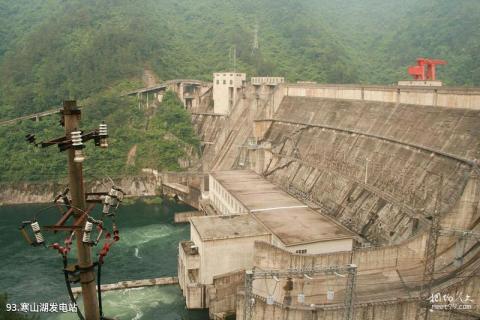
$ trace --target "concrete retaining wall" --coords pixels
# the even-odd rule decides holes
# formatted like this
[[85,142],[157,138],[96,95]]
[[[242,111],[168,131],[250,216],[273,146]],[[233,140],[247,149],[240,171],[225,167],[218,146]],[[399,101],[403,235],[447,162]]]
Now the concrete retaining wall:
[[224,313],[228,314],[234,312],[236,308],[236,298],[238,289],[244,287],[244,279],[245,270],[239,270],[219,276],[213,278],[213,285],[209,287],[208,291],[209,295],[209,310],[210,318],[214,318],[212,315]]
[[[437,204],[435,199],[439,198],[440,211],[449,212],[460,198],[471,171],[471,163],[480,157],[480,111],[404,104],[297,97],[288,96],[284,98],[273,119],[267,119],[266,123],[274,122],[267,130],[261,123],[255,127],[262,147],[251,151],[251,168],[258,170],[274,183],[341,222],[372,242],[385,243],[400,242],[414,234]],[[439,192],[441,176],[444,177],[441,196]],[[254,161],[264,161],[260,165]]]

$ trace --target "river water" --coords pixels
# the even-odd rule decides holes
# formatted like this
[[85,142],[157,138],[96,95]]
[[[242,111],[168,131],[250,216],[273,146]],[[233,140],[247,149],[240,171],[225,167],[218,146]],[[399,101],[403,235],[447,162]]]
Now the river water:
[[[117,222],[120,232],[120,241],[112,246],[102,270],[102,284],[128,280],[151,278],[176,275],[178,241],[189,238],[189,225],[173,225],[173,212],[188,211],[188,207],[169,202],[158,204],[148,204],[139,200],[134,203],[120,207],[117,216]],[[18,205],[0,207],[0,293],[7,293],[9,303],[70,303],[63,279],[62,262],[58,253],[51,249],[29,246],[21,237],[18,228],[22,220],[31,220],[36,211],[48,205]],[[103,303],[105,316],[123,320],[151,320],[155,319],[176,320],[208,320],[208,311],[189,311],[185,309],[185,303],[178,286],[162,286],[137,289],[130,289],[103,293]],[[74,313],[38,313],[41,320],[61,320],[78,319]],[[52,224],[58,219],[59,213],[51,210],[39,217],[42,225]],[[44,232],[47,243],[65,237]],[[95,253],[100,248],[95,248]],[[75,256],[73,251],[71,257]]]

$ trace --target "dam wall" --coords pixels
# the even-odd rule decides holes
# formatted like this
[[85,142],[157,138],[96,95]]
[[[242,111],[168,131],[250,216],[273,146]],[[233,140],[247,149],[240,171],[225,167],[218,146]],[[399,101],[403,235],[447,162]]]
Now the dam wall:
[[[252,169],[317,211],[344,225],[357,235],[358,244],[354,251],[323,255],[301,255],[289,253],[267,244],[256,244],[254,265],[265,270],[357,263],[359,278],[357,292],[356,319],[414,319],[419,309],[425,261],[425,249],[433,215],[439,215],[441,228],[480,231],[480,190],[478,160],[480,156],[480,124],[479,89],[353,86],[285,84],[273,89],[247,87],[233,114],[223,119],[222,126],[215,128],[211,124],[209,154],[210,163],[207,170]],[[343,319],[343,289],[336,290],[336,303],[325,304],[327,286],[335,280],[323,278],[302,285],[316,307],[283,305],[285,281],[278,284],[274,305],[266,304],[267,291],[276,285],[269,279],[265,288],[255,284],[254,319]],[[455,265],[457,236],[452,235],[439,237],[433,287],[441,293],[480,295],[478,277],[472,276],[479,267],[479,244],[472,239],[466,242],[462,266]],[[211,294],[210,304],[220,313],[231,313],[233,286],[237,289],[236,305],[237,319],[243,317],[243,297],[241,281],[235,276],[225,275],[226,279],[219,278],[218,287],[228,291],[228,299],[215,306],[217,296]],[[471,313],[456,313],[453,319],[474,319],[480,312],[476,310]],[[435,311],[429,319],[450,319],[451,313]],[[299,293],[300,284],[294,282],[292,297]],[[200,119],[213,123],[213,115]]]
[[284,96],[311,97],[338,99],[371,101],[434,106],[456,108],[480,109],[480,91],[476,88],[424,87],[396,86],[374,86],[313,84],[309,85],[303,84],[283,84],[279,88]]
[[257,119],[253,132],[256,136],[258,148],[249,152],[251,167],[285,190],[329,215],[372,243],[395,243],[414,235],[421,227],[429,223],[425,220],[437,210],[445,215],[450,212],[460,198],[475,164],[476,159],[480,159],[480,110],[426,106],[367,101],[285,96],[273,117],[268,119]]

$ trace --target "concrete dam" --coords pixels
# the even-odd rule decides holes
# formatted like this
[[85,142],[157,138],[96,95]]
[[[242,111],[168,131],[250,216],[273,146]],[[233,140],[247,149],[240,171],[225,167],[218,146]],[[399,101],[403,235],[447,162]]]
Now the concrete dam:
[[[222,110],[218,107],[214,91],[229,74],[214,74],[214,83],[205,88],[179,85],[175,89],[192,115],[192,122],[202,142],[202,182],[198,184],[199,208],[207,217],[190,217],[192,238],[179,244],[178,277],[188,308],[208,308],[212,319],[293,319],[297,320],[324,319],[478,319],[480,315],[480,282],[478,272],[480,265],[480,186],[479,182],[480,136],[480,89],[412,86],[381,86],[325,85],[309,83],[288,84],[275,78],[252,78],[249,83],[234,75]],[[309,232],[292,243],[287,242],[296,234],[301,234]]]

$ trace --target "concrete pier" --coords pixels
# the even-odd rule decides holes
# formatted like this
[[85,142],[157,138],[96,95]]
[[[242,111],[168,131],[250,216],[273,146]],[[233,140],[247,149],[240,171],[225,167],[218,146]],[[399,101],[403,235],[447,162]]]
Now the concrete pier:
[[[161,277],[163,278],[144,279],[140,280],[122,281],[117,283],[101,285],[102,291],[106,291],[119,290],[123,289],[145,287],[150,286],[154,286],[169,285],[178,284],[178,277]],[[81,295],[81,287],[73,287],[72,291],[74,295]]]
[[192,217],[200,216],[205,215],[200,211],[186,211],[188,212],[183,212],[175,213],[174,218],[174,222],[177,223],[187,223],[189,222],[189,218]]

